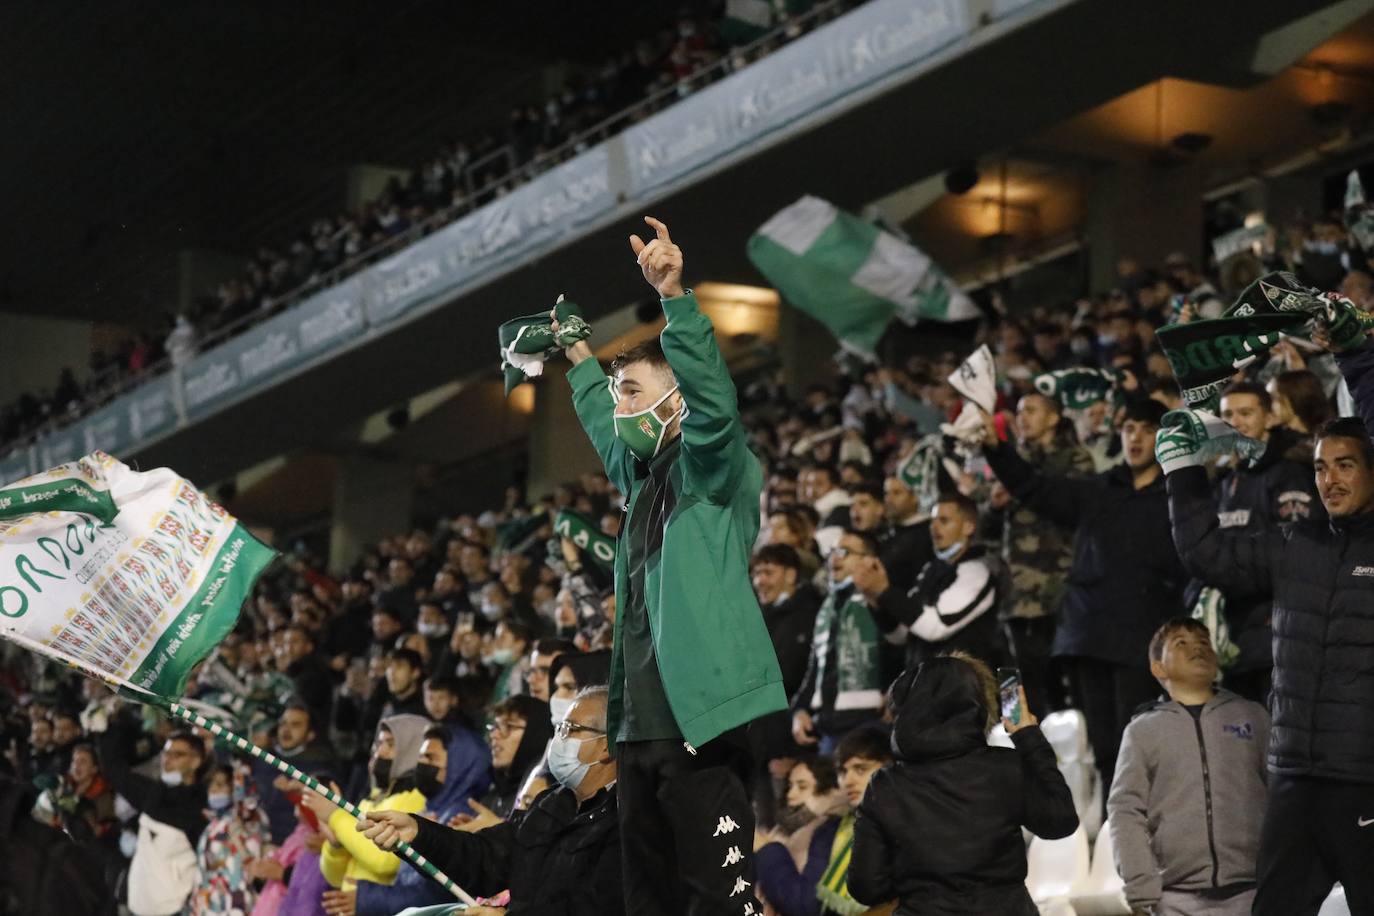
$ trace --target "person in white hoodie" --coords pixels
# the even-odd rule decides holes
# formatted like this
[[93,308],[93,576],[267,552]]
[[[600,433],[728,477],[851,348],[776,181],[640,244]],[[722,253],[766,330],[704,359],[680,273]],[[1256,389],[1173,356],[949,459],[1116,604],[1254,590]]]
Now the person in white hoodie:
[[207,755],[203,741],[190,731],[173,731],[162,747],[158,779],[132,772],[131,763],[136,726],[124,717],[112,717],[108,728],[98,736],[102,772],[115,790],[139,811],[137,843],[128,875],[128,909],[136,916],[170,916],[181,911],[198,880],[195,846],[206,825],[207,793],[201,781]]

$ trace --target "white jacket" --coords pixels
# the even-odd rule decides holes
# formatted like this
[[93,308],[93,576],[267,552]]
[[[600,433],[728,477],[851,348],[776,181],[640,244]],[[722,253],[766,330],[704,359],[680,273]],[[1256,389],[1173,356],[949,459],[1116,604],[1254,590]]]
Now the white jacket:
[[180,912],[197,882],[198,872],[195,852],[184,831],[168,825],[142,813],[139,817],[138,843],[130,867],[128,879],[128,908],[136,916],[166,916]]

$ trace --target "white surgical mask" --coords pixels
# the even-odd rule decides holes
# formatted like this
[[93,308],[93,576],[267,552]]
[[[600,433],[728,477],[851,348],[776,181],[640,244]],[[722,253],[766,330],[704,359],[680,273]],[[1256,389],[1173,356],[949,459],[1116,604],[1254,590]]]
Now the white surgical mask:
[[503,666],[509,665],[515,659],[515,654],[513,650],[509,648],[498,648],[487,653],[482,656],[483,662],[490,665]]
[[211,793],[207,795],[207,801],[208,805],[212,810],[221,811],[228,808],[231,803],[231,795],[228,793]]
[[417,625],[417,631],[423,636],[430,638],[439,638],[448,634],[450,628],[443,622],[438,623],[422,622]]
[[553,695],[549,701],[551,713],[551,720],[555,726],[564,720],[567,712],[574,701],[570,698],[560,698]]
[[168,786],[179,786],[183,784],[184,780],[182,772],[178,770],[161,770],[160,775],[161,781]]
[[549,742],[547,753],[547,762],[550,772],[561,785],[567,788],[576,790],[590,769],[592,764],[581,761],[578,756],[583,739],[575,739],[556,736]]

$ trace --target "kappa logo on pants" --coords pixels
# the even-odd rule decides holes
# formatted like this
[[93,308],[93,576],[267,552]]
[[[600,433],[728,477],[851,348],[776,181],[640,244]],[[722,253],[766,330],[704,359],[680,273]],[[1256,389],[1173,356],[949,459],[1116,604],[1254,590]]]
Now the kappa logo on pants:
[[745,892],[747,888],[751,886],[750,882],[745,881],[742,876],[737,878],[735,884],[730,896],[733,897]]
[[712,837],[718,837],[724,834],[729,834],[740,828],[738,823],[728,816],[723,816],[719,818],[717,827]]
[[738,864],[744,857],[738,846],[731,846],[726,855],[725,860],[722,864],[721,868],[726,868]]

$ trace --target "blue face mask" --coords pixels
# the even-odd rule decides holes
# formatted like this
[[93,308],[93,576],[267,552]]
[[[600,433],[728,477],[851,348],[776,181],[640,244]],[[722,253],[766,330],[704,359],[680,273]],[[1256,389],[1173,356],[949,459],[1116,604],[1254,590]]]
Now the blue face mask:
[[948,561],[959,553],[964,548],[964,541],[959,541],[942,550],[936,550],[935,553],[938,558],[943,561]]
[[576,790],[588,773],[593,764],[582,762],[578,757],[583,739],[574,739],[555,735],[548,745],[547,762],[550,772],[561,785],[567,788]]
[[230,793],[209,793],[207,797],[208,806],[213,810],[217,811],[221,811],[228,808],[232,801]]

